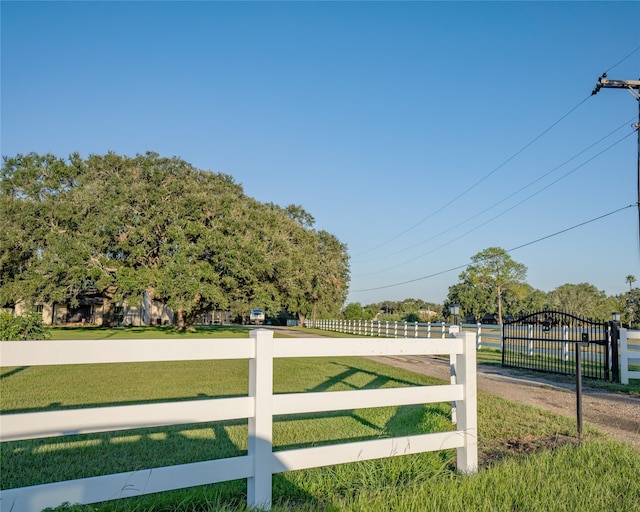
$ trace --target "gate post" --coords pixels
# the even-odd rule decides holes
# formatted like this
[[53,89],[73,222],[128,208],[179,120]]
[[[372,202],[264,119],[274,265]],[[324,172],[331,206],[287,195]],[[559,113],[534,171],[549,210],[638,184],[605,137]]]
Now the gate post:
[[612,377],[614,382],[620,383],[620,376],[619,353],[619,345],[620,335],[618,322],[615,320],[611,320],[611,349]]

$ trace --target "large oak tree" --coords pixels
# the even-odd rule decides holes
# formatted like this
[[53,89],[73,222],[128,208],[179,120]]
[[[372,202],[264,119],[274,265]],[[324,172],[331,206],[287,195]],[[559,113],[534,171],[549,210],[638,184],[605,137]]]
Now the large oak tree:
[[139,302],[143,292],[173,308],[177,325],[183,328],[193,323],[200,315],[213,309],[230,309],[234,315],[243,316],[251,307],[260,307],[274,314],[283,309],[302,319],[314,311],[330,312],[339,310],[346,296],[349,277],[347,249],[331,234],[313,229],[313,218],[299,206],[282,207],[261,203],[245,195],[229,175],[199,170],[179,158],[165,158],[153,153],[128,157],[112,153],[82,158],[75,153],[66,160],[50,155],[27,154],[3,159],[0,187],[0,305],[20,302],[73,302],[89,290],[103,294],[108,305],[124,301]]

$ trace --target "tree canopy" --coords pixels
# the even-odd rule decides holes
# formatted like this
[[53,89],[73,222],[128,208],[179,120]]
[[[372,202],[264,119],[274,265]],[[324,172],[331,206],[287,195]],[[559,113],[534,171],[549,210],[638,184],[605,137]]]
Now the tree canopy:
[[29,154],[3,158],[0,186],[0,305],[17,303],[72,302],[89,290],[104,295],[107,304],[139,302],[143,292],[171,307],[181,328],[189,325],[202,314],[213,309],[230,309],[233,315],[243,316],[251,307],[259,307],[272,314],[285,310],[301,319],[314,312],[337,315],[348,292],[349,264],[346,246],[330,233],[313,229],[313,217],[296,204],[285,207],[260,203],[246,195],[230,175],[199,170],[179,158],[165,158],[151,152],[133,157],[114,154],[92,155],[85,159],[74,153],[67,160],[51,155]]
[[[507,317],[538,311],[547,308],[563,310],[584,318],[602,321],[610,320],[612,312],[617,311],[622,314],[623,325],[635,326],[640,324],[640,302],[637,288],[632,288],[629,292],[616,296],[607,296],[605,292],[588,283],[572,284],[563,284],[548,293],[535,289],[525,282],[526,267],[512,260],[505,250],[498,248],[489,248],[475,255],[472,259],[473,263],[459,276],[460,281],[449,288],[448,296],[443,306],[443,316],[448,316],[450,305],[460,304],[462,316],[479,322],[489,314],[493,320],[500,322]],[[630,274],[625,280],[631,284],[636,280]]]
[[502,324],[503,314],[503,303],[507,294],[518,294],[518,287],[525,284],[527,270],[526,266],[513,260],[506,250],[498,247],[490,247],[471,257],[472,263],[459,275],[462,282],[471,285],[456,292],[471,294],[474,307],[474,317],[483,309],[487,313],[490,304],[495,305],[498,322]]

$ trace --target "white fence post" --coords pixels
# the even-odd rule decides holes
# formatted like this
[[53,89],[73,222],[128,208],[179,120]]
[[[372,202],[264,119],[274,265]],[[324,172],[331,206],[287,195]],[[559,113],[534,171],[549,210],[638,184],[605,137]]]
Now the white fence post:
[[[457,384],[457,373],[456,369],[457,363],[457,356],[454,354],[450,354],[450,382],[453,386]],[[452,424],[457,424],[457,402],[452,400],[451,405],[451,414]],[[449,335],[452,339],[460,335],[460,327],[456,325],[451,325],[449,328]]]
[[463,331],[455,335],[463,338],[463,353],[456,356],[456,377],[459,382],[464,383],[464,395],[463,400],[456,402],[457,430],[462,432],[464,439],[464,446],[457,449],[457,468],[460,472],[470,474],[477,472],[478,464],[477,417],[477,393],[475,336],[470,332]]
[[628,348],[627,329],[621,328],[619,331],[620,353],[620,378],[622,384],[629,384],[629,369],[628,352]]
[[272,443],[273,399],[273,332],[265,329],[252,330],[250,335],[254,342],[255,353],[249,364],[249,396],[254,399],[254,415],[248,419],[248,455],[252,458],[253,476],[247,479],[247,503],[249,507],[265,510],[269,510],[271,506],[272,478]]

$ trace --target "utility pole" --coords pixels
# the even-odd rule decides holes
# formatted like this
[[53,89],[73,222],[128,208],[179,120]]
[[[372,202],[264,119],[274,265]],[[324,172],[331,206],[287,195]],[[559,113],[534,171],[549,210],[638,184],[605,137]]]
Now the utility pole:
[[609,88],[626,89],[638,102],[638,122],[634,124],[638,135],[637,175],[637,203],[639,219],[638,230],[639,228],[639,244],[640,242],[640,80],[612,80],[607,78],[606,71],[598,80],[596,86],[592,92],[593,95],[597,94],[601,88]]

